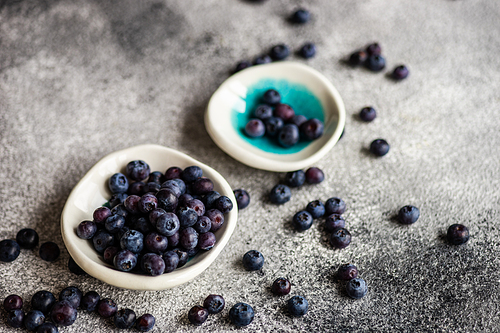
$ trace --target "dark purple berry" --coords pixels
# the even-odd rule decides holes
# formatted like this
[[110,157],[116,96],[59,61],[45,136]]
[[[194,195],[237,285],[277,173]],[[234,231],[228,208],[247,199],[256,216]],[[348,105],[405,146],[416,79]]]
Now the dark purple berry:
[[122,250],[117,252],[115,256],[113,258],[113,263],[114,267],[120,271],[127,272],[131,271],[132,270],[136,267],[138,258],[137,259],[137,254],[134,253],[128,250]]
[[235,69],[234,72],[235,73],[236,73],[244,69],[251,67],[253,65],[250,62],[245,60],[246,61],[242,61],[237,64]]
[[289,280],[283,277],[280,277],[275,280],[272,285],[271,290],[275,295],[282,296],[289,294],[291,289],[291,284]]
[[193,184],[191,188],[193,194],[198,195],[204,195],[214,190],[214,185],[212,181],[208,178],[202,178],[204,177],[197,179]]
[[290,20],[292,23],[301,24],[307,23],[310,19],[311,15],[309,11],[305,9],[301,8],[293,12],[290,18]]
[[408,205],[403,207],[399,210],[398,217],[399,222],[403,224],[411,224],[415,223],[418,219],[420,215],[420,212],[418,208],[414,206]]
[[229,319],[235,326],[240,327],[246,326],[250,324],[253,320],[255,315],[253,308],[249,305],[245,303],[239,302],[232,307],[229,312]]
[[336,197],[333,197],[326,200],[325,205],[325,215],[329,216],[333,214],[335,214],[340,215],[344,213],[346,209],[346,205],[344,201],[340,198]]
[[136,329],[142,332],[146,332],[151,330],[154,327],[155,323],[155,319],[153,315],[149,314],[144,314],[138,318],[137,319],[135,325]]
[[245,126],[245,131],[246,135],[252,138],[256,138],[261,137],[265,134],[265,126],[262,120],[257,118],[249,120]]
[[203,176],[203,172],[201,168],[197,166],[188,166],[182,171],[181,175],[181,179],[187,184],[193,183],[195,180]]
[[16,236],[16,241],[19,245],[21,248],[28,249],[32,249],[37,246],[39,241],[39,237],[37,233],[34,229],[28,228],[24,228],[19,231]]
[[4,309],[8,312],[12,310],[21,309],[23,305],[23,301],[21,297],[17,295],[8,295],[4,300],[3,305]]
[[48,314],[53,306],[56,302],[56,298],[55,297],[51,292],[43,290],[37,292],[32,296],[31,301],[31,305],[32,309],[40,310],[40,311],[46,315]]
[[142,251],[143,247],[143,238],[144,238],[142,233],[136,230],[130,230],[126,232],[123,235],[120,240],[120,245],[123,250],[128,250],[134,253],[138,253]]
[[223,310],[225,305],[225,301],[223,297],[219,295],[210,294],[204,301],[203,306],[205,308],[206,308],[209,314],[215,314],[219,313]]
[[342,219],[342,216],[338,214],[330,214],[325,220],[325,230],[330,233],[337,229],[341,228],[345,228],[345,221],[343,217]]
[[101,229],[102,230],[98,230],[92,239],[93,245],[95,250],[99,253],[103,253],[106,248],[113,245],[115,239],[113,235],[106,231]]
[[292,316],[299,317],[297,316],[302,316],[306,314],[308,310],[308,302],[304,297],[300,296],[293,296],[292,298],[288,300],[287,304],[288,310]]
[[340,228],[333,231],[330,237],[330,244],[334,247],[338,249],[341,249],[346,247],[350,244],[351,240],[351,235],[348,230],[344,228]]
[[180,223],[179,219],[176,214],[169,212],[168,212],[159,216],[156,221],[156,230],[161,234],[167,236],[171,236],[178,232],[178,231],[180,227]]
[[307,42],[299,49],[299,53],[303,58],[308,59],[309,59],[315,56],[316,52],[316,47],[314,43],[308,42]]
[[35,332],[38,333],[58,333],[59,331],[55,325],[53,323],[49,322],[46,322],[37,327],[37,328]]
[[264,259],[263,254],[256,250],[250,250],[244,254],[242,262],[244,267],[247,271],[254,271],[259,270],[263,267],[264,263]]
[[225,221],[223,213],[217,209],[211,209],[207,211],[206,210],[205,216],[207,216],[211,221],[211,227],[210,232],[215,232],[221,228]]
[[193,228],[199,233],[205,233],[211,230],[211,220],[206,216],[200,216],[199,218],[198,216],[198,220],[193,226]]
[[396,67],[395,67],[392,73],[391,72],[391,77],[395,80],[402,80],[406,78],[409,74],[409,72],[408,68],[404,65],[400,65]]
[[[178,267],[179,261],[179,256],[176,252],[172,251],[168,251],[164,253],[162,257],[164,261],[165,265],[164,273],[168,273],[173,271]],[[186,256],[187,258],[187,253]]]
[[198,243],[199,234],[197,233],[195,229],[191,227],[186,227],[188,228],[182,229],[179,232],[179,241],[180,245],[186,249],[191,249],[195,248]]
[[356,277],[348,281],[346,285],[346,291],[348,296],[355,299],[359,299],[366,295],[367,291],[367,286],[365,280]]
[[245,208],[249,205],[250,201],[250,197],[247,191],[243,189],[237,189],[232,192],[234,193],[236,200],[238,209],[240,210]]
[[285,185],[281,184],[277,184],[279,185],[274,186],[272,190],[270,191],[269,198],[272,203],[279,204],[283,204],[287,202],[291,199],[291,191],[289,187]]
[[165,180],[177,179],[181,179],[180,178],[182,172],[182,169],[178,167],[174,166],[173,167],[169,167],[165,172],[164,177]]
[[273,110],[271,106],[265,104],[261,104],[256,108],[254,112],[254,116],[258,119],[263,120],[270,118],[273,114]]
[[385,58],[380,55],[370,55],[368,58],[364,63],[366,68],[372,71],[377,72],[378,72],[385,68]]
[[110,198],[108,202],[110,208],[114,208],[114,207],[119,205],[123,203],[127,197],[128,195],[125,193],[116,193],[118,194],[113,194]]
[[230,198],[222,195],[222,196],[215,200],[214,204],[214,208],[218,210],[222,213],[224,214],[227,213],[232,210],[233,206],[233,204]]
[[81,301],[80,304],[80,308],[86,311],[92,312],[93,311],[97,308],[97,305],[100,299],[100,295],[97,292],[93,291],[89,291],[83,296]]
[[300,132],[306,139],[311,141],[316,139],[322,136],[324,131],[324,124],[319,120],[315,118],[312,118],[303,123],[300,127]]
[[157,207],[162,209],[166,211],[167,212],[172,212],[177,208],[178,202],[178,198],[172,190],[168,189],[162,189],[156,193],[156,197],[158,201],[158,203]]
[[467,227],[461,224],[453,224],[448,228],[447,233],[447,238],[450,243],[454,245],[459,245],[465,243],[469,240],[469,231]]
[[349,64],[354,67],[364,64],[364,63],[368,57],[367,53],[364,51],[356,51],[352,53],[349,58]]
[[55,325],[60,326],[69,326],[73,324],[77,318],[77,309],[73,307],[69,301],[60,301],[56,302],[50,311],[50,316],[51,320]]
[[190,227],[194,225],[197,221],[199,216],[197,212],[193,208],[187,207],[182,207],[177,211],[177,215],[180,223],[180,227],[183,228]]
[[110,246],[106,248],[103,253],[103,258],[105,262],[111,265],[113,265],[113,261],[115,256],[120,250],[118,247],[112,246]]
[[126,167],[126,172],[129,178],[135,181],[142,181],[148,178],[150,173],[150,169],[149,165],[145,162],[141,160],[135,160],[130,162],[129,162]]
[[210,191],[210,192],[204,195],[202,199],[203,204],[204,203],[206,210],[214,208],[215,200],[216,200],[221,196],[219,192],[215,191]]
[[350,280],[357,277],[358,273],[357,267],[352,264],[348,263],[347,264],[343,264],[338,268],[337,275],[337,279],[345,281]]
[[71,273],[78,275],[85,275],[86,273],[74,260],[71,256],[70,256],[68,260],[68,268]]
[[386,155],[389,151],[390,147],[388,143],[383,139],[375,139],[370,145],[370,152],[376,156],[379,157]]
[[305,173],[301,170],[296,170],[298,171],[288,172],[285,176],[285,182],[288,186],[293,187],[299,187],[303,185],[306,179]]
[[52,242],[45,242],[40,246],[39,250],[39,254],[42,259],[46,261],[52,262],[58,259],[60,254],[60,249],[58,245],[56,243]]
[[306,207],[306,211],[307,211],[311,214],[313,219],[317,219],[324,216],[325,214],[325,207],[323,203],[319,200],[315,200],[310,202],[309,202]]
[[381,46],[377,43],[370,43],[366,48],[366,53],[369,55],[379,55],[382,53]]
[[253,62],[253,65],[259,65],[271,63],[272,61],[271,57],[268,55],[262,55],[257,57],[256,57]]
[[300,231],[308,230],[312,225],[313,223],[313,218],[311,214],[307,211],[300,211],[293,215],[292,222],[295,228]]
[[192,199],[186,203],[186,207],[193,209],[197,214],[199,218],[199,216],[203,216],[205,212],[205,207],[202,201],[198,199]]
[[289,56],[290,52],[289,48],[287,45],[283,44],[279,44],[272,47],[269,54],[273,60],[283,60]]
[[140,196],[136,195],[131,195],[127,197],[123,203],[127,211],[132,214],[136,214],[140,213],[139,206],[139,202],[141,198]]
[[[116,214],[120,215],[126,218],[129,214],[129,213],[124,206],[122,202],[121,204],[114,206],[110,211],[110,213],[108,217]],[[106,221],[104,220],[101,222],[103,223]]]
[[97,224],[103,224],[108,217],[112,215],[111,212],[111,210],[107,207],[102,206],[94,210],[93,215],[93,221]]
[[76,232],[77,230],[77,235],[79,238],[86,239],[90,239],[93,237],[97,230],[97,226],[95,222],[87,220],[88,221],[82,221],[78,226]]
[[18,328],[22,327],[25,315],[23,311],[20,309],[13,309],[15,310],[10,310],[7,315],[7,320],[6,320],[8,325],[14,328]]
[[289,123],[289,124],[284,125],[283,127],[278,134],[278,143],[282,146],[286,148],[294,146],[299,140],[299,130],[297,126]]
[[128,189],[127,194],[132,195],[136,195],[140,196],[147,192],[144,190],[146,189],[146,185],[145,183],[141,181],[137,181],[130,184]]
[[362,108],[359,113],[359,116],[361,120],[365,122],[369,122],[373,121],[376,117],[376,110],[372,107],[368,106],[363,108]]
[[114,194],[127,192],[129,185],[127,177],[124,174],[120,173],[115,173],[109,178],[108,182],[108,186],[111,192]]
[[297,115],[297,114],[292,117],[292,118],[288,120],[288,122],[295,125],[299,127],[300,130],[300,126],[307,121],[307,118],[303,115]]
[[145,193],[140,199],[138,203],[138,207],[140,212],[147,214],[156,209],[158,204],[158,200],[155,195],[154,195],[150,193]]
[[306,170],[305,174],[306,182],[310,184],[316,184],[321,183],[324,179],[324,174],[322,170],[316,167],[311,167]]
[[188,318],[191,323],[198,326],[203,324],[207,319],[209,314],[206,308],[199,306],[194,306],[189,310],[188,314]]
[[271,137],[277,136],[280,131],[283,127],[284,123],[283,119],[276,117],[272,117],[268,118],[265,120],[266,134]]
[[281,102],[281,96],[280,94],[277,90],[273,89],[269,89],[263,94],[262,101],[267,104],[270,105],[275,105]]
[[76,310],[79,306],[83,295],[82,292],[76,287],[72,286],[64,288],[60,293],[59,296],[59,301],[68,301]]
[[145,184],[143,188],[143,193],[146,194],[148,193],[152,195],[158,191],[160,190],[161,186],[159,183],[151,182],[149,182]]
[[276,117],[280,118],[284,121],[286,122],[293,118],[294,115],[295,117],[295,112],[293,108],[289,105],[280,103],[275,106],[274,113],[273,112],[274,117]]
[[20,248],[19,244],[15,241],[13,240],[8,239],[0,241],[0,261],[5,262],[11,262],[15,260],[19,256],[20,252]]
[[117,311],[117,306],[115,302],[111,299],[110,298],[107,298],[99,300],[97,305],[96,310],[99,315],[104,318],[109,318],[113,316]]
[[199,234],[198,241],[198,248],[202,250],[209,250],[214,246],[216,242],[216,238],[214,234],[211,232],[207,232],[205,233]]
[[174,235],[168,236],[167,235],[169,246],[169,248],[173,249],[179,245],[179,233],[178,231],[173,234]]
[[[123,216],[116,214],[107,218],[104,224],[105,229],[111,234],[115,234],[125,226],[126,220]],[[84,237],[79,237],[82,238]]]
[[168,247],[168,237],[154,232],[150,232],[152,233],[147,234],[144,240],[145,246],[148,251],[159,254],[165,252]]
[[130,309],[121,309],[115,313],[114,316],[113,321],[116,327],[120,329],[127,329],[131,328],[134,324],[136,319],[136,315],[134,311]]

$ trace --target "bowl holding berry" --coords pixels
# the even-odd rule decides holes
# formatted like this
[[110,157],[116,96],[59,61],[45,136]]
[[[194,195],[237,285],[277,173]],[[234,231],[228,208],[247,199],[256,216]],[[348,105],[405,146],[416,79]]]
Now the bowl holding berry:
[[207,131],[215,143],[224,151],[237,160],[254,168],[279,172],[292,171],[302,169],[315,163],[332,149],[342,134],[345,122],[345,108],[341,96],[329,80],[319,72],[304,64],[290,61],[282,61],[250,67],[236,73],[227,79],[213,94],[207,106],[204,120]]
[[69,253],[76,263],[88,274],[104,282],[122,288],[136,290],[160,290],[174,287],[192,279],[201,273],[215,260],[229,240],[236,226],[237,218],[236,200],[231,187],[219,173],[210,167],[178,151],[158,145],[148,144],[132,147],[111,153],[100,160],[87,172],[70,193],[61,216],[61,229],[64,242]]

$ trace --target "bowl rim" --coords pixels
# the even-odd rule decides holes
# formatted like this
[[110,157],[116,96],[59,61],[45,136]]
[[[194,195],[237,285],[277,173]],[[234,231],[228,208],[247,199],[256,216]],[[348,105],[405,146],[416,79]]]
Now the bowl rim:
[[[279,172],[285,172],[303,169],[315,163],[328,153],[339,140],[344,128],[346,115],[344,103],[338,91],[328,79],[322,74],[308,65],[293,61],[282,61],[280,62],[259,65],[250,67],[232,75],[223,82],[212,95],[207,105],[204,116],[205,127],[209,135],[219,148],[232,157],[242,163],[254,168],[270,171]],[[337,125],[332,135],[322,146],[313,153],[304,158],[294,161],[279,159],[270,159],[270,156],[284,156],[262,151],[258,153],[243,149],[237,143],[230,140],[224,135],[215,129],[212,123],[211,114],[211,110],[216,109],[215,105],[214,97],[222,91],[234,81],[241,77],[250,75],[254,72],[262,72],[258,74],[265,78],[265,70],[280,68],[284,71],[302,71],[305,75],[309,75],[322,84],[331,97],[338,111],[338,120]],[[292,156],[300,154],[302,151],[299,152],[285,156]]]
[[[121,288],[133,290],[162,290],[172,288],[192,280],[210,266],[228,242],[236,227],[238,211],[234,194],[231,187],[222,175],[209,166],[189,156],[174,149],[155,144],[142,144],[113,152],[103,157],[95,164],[87,172],[78,182],[72,190],[65,203],[61,216],[61,232],[64,244],[70,255],[83,270],[91,276],[108,284]],[[141,152],[145,154],[155,153],[182,159],[188,165],[197,165],[203,170],[203,174],[212,180],[220,190],[221,194],[228,196],[233,201],[233,209],[225,215],[225,221],[223,227],[218,230],[217,241],[214,247],[208,251],[198,254],[192,259],[197,261],[186,265],[171,272],[156,276],[150,276],[127,272],[118,271],[104,263],[100,264],[89,258],[72,240],[81,240],[76,234],[75,230],[81,220],[72,219],[75,207],[74,203],[81,191],[106,162],[124,155],[136,155]],[[98,175],[103,179],[110,175]],[[120,168],[124,167],[131,159],[125,162]],[[92,214],[96,207],[90,210]]]

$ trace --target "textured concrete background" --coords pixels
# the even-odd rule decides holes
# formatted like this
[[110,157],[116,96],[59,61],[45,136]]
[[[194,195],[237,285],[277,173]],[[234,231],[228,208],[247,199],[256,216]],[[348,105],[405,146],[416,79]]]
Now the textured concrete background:
[[[235,0],[122,0],[94,0],[24,1],[0,0],[0,238],[13,238],[21,227],[36,228],[42,241],[55,240],[63,249],[60,259],[52,264],[39,259],[38,250],[23,250],[16,262],[0,264],[0,299],[15,292],[28,301],[36,291],[44,289],[57,293],[67,285],[76,285],[84,291],[95,290],[140,314],[148,311],[157,317],[155,332],[228,331],[268,332],[327,331],[352,332],[499,332],[500,250],[500,116],[500,1],[488,0],[348,0],[272,0],[259,4]],[[138,292],[114,288],[93,278],[76,276],[67,270],[68,257],[59,230],[60,213],[73,186],[105,154],[141,143],[155,143],[178,149],[211,166],[225,176],[233,188],[246,188],[253,198],[250,206],[240,212],[238,227],[220,257],[199,278],[174,289],[157,292]],[[211,94],[227,78],[237,61],[265,53],[273,44],[286,43],[295,51],[304,41],[315,41],[319,53],[307,63],[321,72],[338,88],[347,108],[346,134],[330,153],[316,164],[326,172],[325,182],[293,191],[292,201],[279,207],[266,202],[267,191],[284,175],[251,169],[227,156],[211,141],[203,126],[203,111]],[[291,217],[310,201],[334,196],[342,197],[349,206],[345,216],[354,240],[346,250],[334,250],[328,245],[320,222],[304,233],[295,233],[290,226]],[[342,60],[351,52],[375,40],[381,44],[390,70],[400,62],[408,65],[412,74],[405,82],[394,83],[383,75],[344,66]],[[369,285],[368,295],[360,300],[349,300],[332,276],[337,266],[346,262],[354,262]],[[310,312],[303,318],[291,318],[283,308],[288,297],[274,297],[269,290],[271,282],[281,275],[292,280],[292,294],[304,295],[310,302]],[[223,294],[228,308],[198,328],[187,323],[187,311],[211,293]],[[235,329],[226,318],[229,308],[239,300],[251,304],[257,312],[253,323],[245,329]],[[76,323],[60,332],[111,332],[113,325],[94,314],[80,312]],[[448,225],[461,222],[469,227],[472,239],[464,246],[450,246],[442,239]],[[249,249],[261,250],[267,260],[262,272],[245,272],[240,263],[241,256]],[[421,209],[421,218],[412,226],[401,226],[392,219],[400,207],[410,203]],[[299,27],[288,24],[285,17],[300,4],[313,12],[312,23]],[[365,152],[370,142],[380,136],[392,144],[389,154],[377,160]],[[370,124],[362,123],[354,117],[364,105],[374,105],[379,117]],[[10,331],[2,321],[0,331]]]

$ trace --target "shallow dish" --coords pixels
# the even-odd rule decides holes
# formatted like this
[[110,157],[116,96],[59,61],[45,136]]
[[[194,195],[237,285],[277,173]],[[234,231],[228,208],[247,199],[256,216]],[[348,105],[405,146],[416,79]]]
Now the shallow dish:
[[[216,258],[227,243],[236,226],[237,220],[237,214],[236,201],[232,189],[225,179],[216,171],[208,166],[178,151],[157,145],[148,144],[136,146],[109,154],[96,163],[78,183],[70,194],[64,207],[61,218],[61,228],[63,240],[69,253],[78,265],[90,275],[106,283],[122,288],[137,290],[159,290],[171,288],[189,281],[204,271]],[[211,179],[214,184],[214,189],[232,200],[234,207],[230,212],[225,214],[225,221],[221,229],[215,232],[217,242],[211,250],[199,253],[190,260],[186,265],[171,272],[158,276],[149,276],[116,270],[111,266],[105,263],[102,258],[94,249],[90,241],[81,239],[76,235],[76,228],[82,220],[91,220],[94,210],[109,200],[111,194],[107,186],[108,177],[117,172],[123,172],[127,163],[138,159],[143,160],[149,164],[152,171],[159,171],[164,172],[168,167],[175,166],[182,168],[192,165],[196,165],[203,169],[203,175]]]
[[[321,74],[307,65],[294,62],[278,62],[248,68],[231,76],[215,91],[210,100],[207,107],[204,120],[207,131],[215,143],[224,151],[237,160],[249,166],[260,169],[279,172],[292,171],[305,168],[316,162],[329,152],[341,136],[345,122],[345,109],[341,96],[332,84]],[[268,138],[250,138],[245,135],[243,130],[246,123],[251,117],[254,109],[259,103],[263,92],[271,88],[278,90],[282,97],[282,102],[291,105],[297,114],[301,114],[309,118],[317,118],[323,121],[325,126],[323,135],[316,140],[308,142],[301,140],[296,146],[289,148],[283,148]]]

